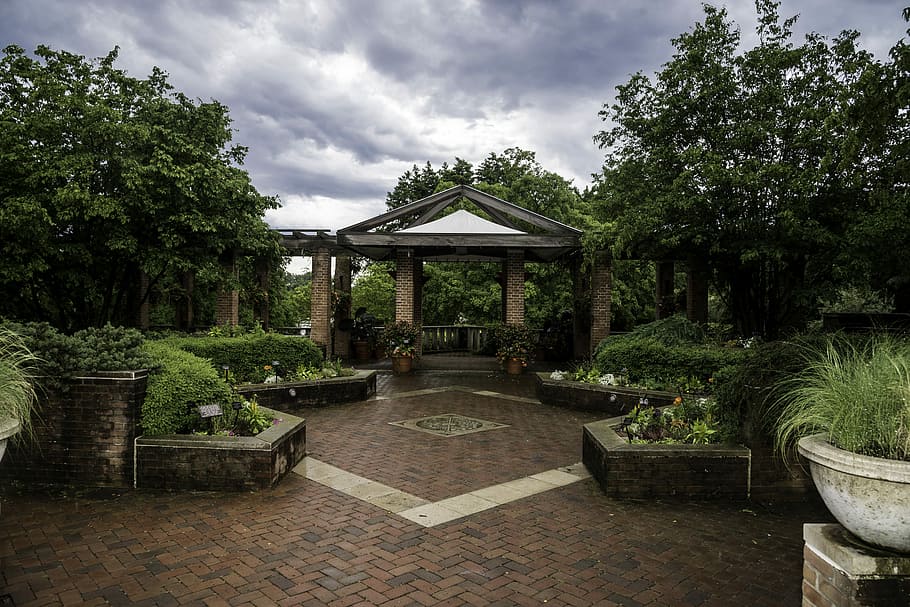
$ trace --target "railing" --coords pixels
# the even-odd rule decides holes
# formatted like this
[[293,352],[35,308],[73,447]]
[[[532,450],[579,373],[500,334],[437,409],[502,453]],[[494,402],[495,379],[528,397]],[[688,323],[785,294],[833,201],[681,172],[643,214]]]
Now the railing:
[[479,353],[486,347],[487,343],[492,337],[492,329],[483,326],[448,325],[444,326],[422,326],[422,349],[424,353],[464,351],[474,353]]

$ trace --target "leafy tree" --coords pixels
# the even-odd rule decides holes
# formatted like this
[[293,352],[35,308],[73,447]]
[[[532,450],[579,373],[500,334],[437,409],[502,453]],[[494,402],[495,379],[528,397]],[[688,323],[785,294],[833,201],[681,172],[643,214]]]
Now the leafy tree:
[[352,302],[351,309],[356,310],[362,307],[381,322],[392,322],[395,318],[395,284],[389,273],[393,268],[393,264],[386,262],[370,264],[356,277],[352,285]]
[[705,20],[672,41],[677,52],[653,79],[639,72],[618,89],[616,101],[599,114],[614,127],[596,134],[595,141],[607,151],[604,169],[596,184],[599,217],[610,219],[616,254],[653,259],[705,259],[713,270],[715,285],[740,333],[773,336],[790,327],[800,327],[815,309],[817,299],[833,289],[836,251],[850,218],[855,217],[854,203],[858,185],[856,166],[845,161],[844,137],[854,128],[848,118],[857,83],[874,63],[868,54],[856,49],[857,32],[845,32],[830,42],[812,33],[800,47],[789,41],[795,17],[781,22],[776,1],[758,0],[758,46],[739,53],[740,33],[724,10],[704,5]]
[[[847,140],[847,161],[862,169],[854,189],[858,211],[851,217],[844,254],[840,260],[844,273],[841,280],[859,287],[888,293],[893,297],[896,311],[910,312],[910,272],[903,253],[910,247],[910,236],[906,227],[910,224],[910,114],[907,109],[910,105],[910,47],[901,39],[890,51],[891,62],[875,65],[866,71],[859,83],[859,89],[849,117],[858,127]],[[910,21],[910,9],[904,9],[903,18]]]
[[[258,194],[241,168],[247,149],[232,144],[228,109],[216,101],[196,102],[173,90],[165,73],[155,67],[148,79],[135,79],[114,66],[118,49],[95,61],[40,45],[31,58],[21,47],[8,46],[0,62],[0,291],[0,315],[29,319],[43,319],[68,329],[114,322],[128,324],[156,284],[178,271],[219,272],[219,259],[234,253],[266,257],[277,264],[281,254],[278,243],[261,219],[265,209],[276,206],[276,200]],[[140,289],[142,272],[150,278],[149,288]]]

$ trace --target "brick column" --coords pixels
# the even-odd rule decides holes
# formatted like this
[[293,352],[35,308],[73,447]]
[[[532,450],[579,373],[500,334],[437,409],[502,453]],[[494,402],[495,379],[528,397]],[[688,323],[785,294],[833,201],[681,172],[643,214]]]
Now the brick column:
[[589,353],[593,353],[599,343],[610,334],[612,285],[612,259],[607,251],[597,251],[594,257],[591,280],[592,297],[591,316],[592,316],[590,349]]
[[675,311],[674,290],[675,275],[674,262],[670,261],[661,261],[656,263],[655,269],[656,275],[655,312],[655,316],[657,320],[663,319],[672,316]]
[[523,250],[513,250],[507,250],[507,258],[505,264],[505,275],[503,296],[505,305],[503,324],[512,325],[524,324],[524,289],[525,275]]
[[327,248],[319,248],[312,257],[311,327],[311,339],[317,344],[325,348],[325,354],[327,358],[332,355],[331,348],[331,256]]
[[345,255],[335,257],[334,292],[338,298],[334,311],[334,330],[333,349],[334,355],[347,360],[351,355],[351,339],[350,332],[339,329],[340,320],[351,319],[351,287],[352,279],[351,258]]
[[143,330],[149,329],[150,325],[150,305],[149,301],[150,295],[149,291],[150,283],[148,275],[143,271],[139,269],[135,296],[137,304],[135,321],[135,326]]
[[270,327],[270,268],[268,262],[264,260],[259,260],[256,265],[256,277],[258,286],[260,293],[260,297],[257,308],[257,317],[263,328],[267,331]]
[[[414,318],[413,323],[418,327],[422,327],[422,310],[423,288],[425,280],[423,271],[424,269],[424,263],[422,259],[415,259],[414,266]],[[419,354],[422,353],[422,330],[418,335],[416,346]]]
[[228,325],[235,326],[239,324],[239,291],[235,288],[236,286],[239,274],[235,254],[232,252],[222,258],[221,263],[222,269],[229,277],[229,282],[228,286],[231,290],[223,290],[218,293],[216,304],[216,317],[215,321],[217,325]]
[[417,320],[415,309],[415,272],[415,260],[411,250],[397,250],[396,255],[396,272],[395,276],[396,288],[395,313],[395,320],[413,322]]
[[176,318],[176,325],[179,330],[190,331],[195,328],[194,315],[194,305],[193,301],[195,282],[195,276],[193,271],[186,271],[181,277],[182,295],[177,303]]
[[708,320],[708,273],[707,266],[703,260],[690,259],[687,264],[687,317],[690,321],[702,324],[706,324]]
[[591,340],[592,317],[591,312],[591,273],[584,270],[581,257],[573,260],[571,268],[573,287],[573,340],[572,357],[579,360],[589,357],[592,351]]

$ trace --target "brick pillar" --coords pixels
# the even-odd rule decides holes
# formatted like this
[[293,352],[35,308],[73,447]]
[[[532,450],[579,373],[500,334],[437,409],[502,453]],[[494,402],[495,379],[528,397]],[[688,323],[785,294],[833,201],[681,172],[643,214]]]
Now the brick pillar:
[[[414,304],[414,318],[413,323],[418,327],[422,327],[422,300],[424,280],[424,263],[422,259],[415,259],[414,264],[414,294],[413,298]],[[418,333],[417,344],[416,343],[418,354],[422,353],[422,331]]]
[[703,260],[690,259],[687,265],[687,317],[690,321],[702,324],[706,324],[708,320],[708,273],[707,266]]
[[332,356],[331,347],[331,256],[327,248],[319,248],[312,257],[312,283],[311,306],[311,339],[317,344],[324,347],[326,357]]
[[591,272],[585,271],[581,257],[572,260],[571,267],[571,272],[573,288],[573,341],[571,353],[572,357],[579,360],[589,357],[591,353],[591,329],[592,325],[591,306]]
[[402,321],[415,322],[416,318],[415,313],[415,260],[411,250],[397,250],[396,255],[396,271],[395,278],[396,286],[395,321]]
[[150,325],[150,305],[149,301],[150,295],[149,291],[150,283],[148,275],[144,271],[139,270],[135,296],[137,303],[135,322],[135,326],[143,330],[149,329]]
[[607,251],[599,251],[595,253],[591,277],[591,335],[589,347],[589,355],[593,353],[599,343],[610,334],[612,286],[612,259]]
[[524,324],[524,289],[525,275],[523,250],[512,249],[507,251],[507,258],[505,264],[505,275],[503,296],[505,305],[503,324],[512,325]]
[[351,258],[345,255],[335,257],[334,291],[337,302],[334,309],[334,330],[333,349],[334,355],[346,359],[351,358],[351,337],[350,332],[339,329],[340,320],[351,319],[351,296],[352,274]]
[[805,524],[803,529],[805,542],[802,590],[802,606],[809,607],[888,607],[910,605],[910,556],[859,544],[843,527],[837,524]]
[[230,284],[231,290],[225,290],[218,293],[216,304],[216,317],[215,321],[217,325],[228,325],[235,326],[239,324],[239,292],[235,287],[239,276],[235,258],[232,253],[228,258],[221,260],[222,270],[229,275]]
[[177,304],[176,317],[176,325],[179,330],[187,331],[191,331],[195,328],[194,315],[194,305],[193,301],[195,282],[195,276],[193,271],[188,271],[182,274],[181,280],[182,294]]
[[656,263],[655,269],[656,273],[655,316],[657,320],[663,319],[672,316],[675,311],[674,290],[675,279],[674,266],[674,262],[670,261],[661,261]]
[[257,308],[257,318],[260,322],[263,328],[268,331],[270,327],[270,284],[271,274],[269,264],[266,260],[259,260],[256,266],[256,273],[257,285],[260,293],[260,297]]

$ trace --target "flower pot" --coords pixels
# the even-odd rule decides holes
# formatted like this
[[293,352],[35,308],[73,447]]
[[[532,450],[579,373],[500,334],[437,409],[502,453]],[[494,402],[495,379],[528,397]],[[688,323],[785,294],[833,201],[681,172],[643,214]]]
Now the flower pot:
[[505,369],[507,374],[513,376],[517,376],[523,373],[524,366],[523,361],[519,359],[515,358],[510,358],[505,361]]
[[10,417],[6,418],[0,419],[0,459],[1,461],[5,452],[8,440],[21,429],[20,423],[17,418]]
[[411,372],[413,364],[413,357],[409,356],[394,356],[392,359],[392,363],[393,373],[397,375],[404,374]]
[[869,457],[842,450],[826,442],[824,433],[801,438],[798,444],[799,453],[809,460],[812,478],[826,506],[839,523],[860,539],[874,546],[910,554],[910,462]]
[[371,344],[367,341],[354,341],[354,351],[355,359],[361,361],[365,361],[370,359],[372,352]]

